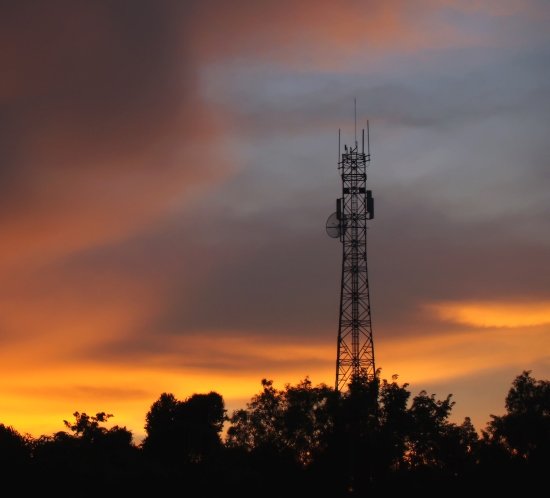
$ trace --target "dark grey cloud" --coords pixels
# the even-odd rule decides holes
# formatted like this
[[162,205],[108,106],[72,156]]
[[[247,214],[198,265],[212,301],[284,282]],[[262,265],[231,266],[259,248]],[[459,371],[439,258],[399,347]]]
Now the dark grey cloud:
[[[316,131],[339,122],[345,124],[353,115],[353,97],[357,98],[361,118],[369,117],[373,120],[397,127],[406,126],[450,131],[480,120],[488,120],[495,116],[505,119],[514,119],[518,114],[533,113],[543,116],[548,112],[548,101],[550,69],[546,62],[550,56],[547,45],[539,43],[535,45],[519,48],[513,51],[493,48],[474,48],[436,52],[427,56],[423,53],[397,58],[393,61],[397,67],[391,67],[392,57],[382,66],[370,60],[367,52],[358,59],[357,72],[345,72],[306,68],[299,73],[274,66],[246,61],[240,64],[212,66],[204,81],[205,91],[211,99],[230,108],[237,117],[243,130],[255,136],[271,133],[292,134],[309,129]],[[223,84],[218,76],[224,74]]]
[[[120,147],[138,147],[144,135],[153,137],[170,118],[174,119],[180,100],[195,91],[190,56],[186,53],[182,26],[186,19],[177,2],[116,1],[88,2],[55,1],[47,4],[20,2],[4,7],[1,19],[3,36],[1,55],[6,75],[0,93],[3,109],[3,130],[10,133],[2,135],[13,155],[23,158],[30,145],[28,139],[37,140],[40,134],[49,132],[49,128],[66,127],[88,145],[86,153],[101,156],[107,153],[117,153]],[[50,154],[64,154],[63,150],[51,150]],[[75,145],[67,142],[66,146],[70,151]],[[10,164],[3,158],[4,167]]]
[[101,206],[109,205],[114,212],[126,210],[135,197],[147,198],[140,177],[150,176],[152,198],[171,181],[189,179],[191,169],[183,149],[212,128],[205,116],[205,106],[198,98],[196,75],[197,67],[196,55],[189,50],[188,25],[192,9],[186,9],[186,2],[114,1],[55,1],[51,2],[12,2],[2,4],[0,58],[4,75],[0,87],[0,217],[13,223],[23,219],[22,225],[43,217],[43,224],[51,224],[52,228],[71,211],[80,213],[84,225],[90,217],[102,216]]
[[74,357],[86,359],[93,358],[105,363],[128,364],[139,364],[144,367],[157,368],[180,368],[187,371],[201,371],[235,373],[243,374],[278,371],[291,369],[298,370],[311,370],[326,367],[326,359],[318,357],[301,349],[301,355],[277,354],[269,354],[272,343],[263,343],[258,335],[240,343],[220,343],[213,335],[203,335],[191,336],[192,339],[197,338],[197,342],[172,341],[173,337],[161,334],[148,336],[137,336],[131,341],[116,338],[86,350],[75,351]]
[[[232,368],[240,362],[238,351],[212,351],[206,360],[185,345],[178,345],[178,338],[238,336],[292,340],[332,341],[336,332],[339,294],[340,245],[324,235],[324,214],[305,206],[300,215],[305,219],[297,223],[290,222],[295,214],[293,206],[279,211],[270,210],[239,218],[222,211],[195,210],[184,213],[150,232],[117,245],[81,253],[48,270],[59,274],[62,281],[75,288],[75,292],[103,294],[107,302],[116,290],[104,285],[101,274],[126,280],[130,277],[150,286],[163,305],[147,323],[127,332],[126,339],[115,338],[94,350],[82,353],[102,358],[146,358],[148,354],[165,352],[169,363],[176,361],[189,366],[207,363]],[[546,246],[512,233],[506,218],[480,223],[457,223],[412,195],[401,192],[397,196],[381,190],[377,214],[369,232],[369,264],[375,335],[386,338],[422,334],[439,334],[458,330],[458,325],[444,324],[423,311],[424,304],[441,301],[499,300],[536,301],[549,299],[546,275],[550,272]],[[513,221],[519,225],[523,220],[519,217]]]
[[[494,411],[493,389],[511,381],[517,351],[501,355],[508,339],[527,344],[522,358],[542,357],[544,350],[524,339],[531,334],[542,344],[545,326],[502,331],[495,357],[480,339],[499,335],[473,327],[444,323],[422,309],[426,303],[442,300],[548,301],[550,210],[548,192],[549,78],[546,0],[470,6],[462,2],[421,2],[414,6],[403,0],[351,4],[344,10],[334,2],[182,0],[56,0],[37,2],[22,0],[0,4],[0,214],[0,341],[5,359],[2,373],[18,381],[1,393],[18,417],[40,420],[73,398],[89,404],[129,400],[132,405],[155,397],[138,378],[146,370],[153,389],[166,382],[192,392],[191,380],[274,376],[291,382],[290,372],[331,371],[337,330],[341,247],[323,233],[340,187],[336,169],[337,130],[341,126],[346,143],[352,135],[353,97],[357,97],[360,127],[370,117],[374,159],[369,175],[378,209],[369,231],[369,263],[375,339],[390,365],[395,352],[405,372],[432,338],[443,350],[426,352],[447,362],[443,371],[419,372],[419,377],[446,379],[423,387],[469,399],[466,414]],[[45,400],[43,414],[28,416],[19,401],[34,398]],[[448,377],[467,370],[477,372],[453,382]],[[108,379],[110,388],[89,387],[96,380]],[[549,372],[545,359],[531,366]],[[488,371],[490,365],[503,364],[502,371]],[[456,338],[460,351],[451,355]]]

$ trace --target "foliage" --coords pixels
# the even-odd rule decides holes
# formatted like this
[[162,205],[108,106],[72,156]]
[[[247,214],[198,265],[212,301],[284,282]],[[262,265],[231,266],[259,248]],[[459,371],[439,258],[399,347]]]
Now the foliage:
[[11,426],[5,426],[4,424],[0,424],[0,469],[5,471],[9,470],[13,471],[28,463],[30,458],[30,446],[31,440],[29,436],[23,436]]
[[539,465],[548,464],[550,452],[550,381],[532,379],[529,371],[525,371],[514,380],[505,402],[507,413],[502,416],[491,415],[492,419],[484,433],[484,438],[488,444],[500,446],[509,454],[531,463]]
[[332,429],[331,407],[335,404],[336,396],[333,390],[324,385],[313,387],[310,380],[306,378],[295,386],[287,385],[283,391],[275,389],[271,380],[262,379],[262,392],[252,398],[246,409],[237,410],[230,419],[231,425],[227,433],[227,445],[234,448],[239,447],[248,450],[269,449],[290,454],[298,461],[305,465],[311,462],[314,456],[326,446],[326,436]]
[[[325,385],[313,386],[309,378],[278,390],[271,380],[262,379],[260,390],[243,409],[237,410],[228,418],[222,396],[217,393],[197,394],[180,401],[173,394],[163,393],[152,405],[146,416],[146,436],[140,447],[133,445],[131,432],[124,427],[107,426],[113,416],[104,411],[91,415],[75,412],[73,421],[64,421],[66,431],[34,439],[20,434],[13,428],[0,424],[0,468],[10,481],[35,483],[34,494],[47,490],[61,496],[93,496],[101,494],[167,495],[184,493],[194,496],[217,496],[237,493],[241,496],[284,496],[290,492],[297,495],[363,496],[417,492],[427,496],[440,494],[445,487],[464,495],[474,486],[485,494],[519,493],[543,484],[550,455],[550,382],[533,378],[526,370],[514,380],[506,399],[506,414],[493,417],[480,438],[468,417],[460,425],[450,421],[454,403],[451,394],[441,399],[423,390],[413,396],[407,384],[399,384],[396,377],[381,380],[378,372],[374,379],[354,378],[345,392],[339,393]],[[220,437],[226,421],[228,425],[225,441]]]
[[199,462],[208,458],[220,450],[222,445],[220,435],[226,418],[223,398],[217,393],[211,392],[207,394],[195,394],[184,401],[177,400],[173,394],[163,393],[158,400],[154,402],[146,416],[146,423],[145,428],[147,435],[143,443],[143,448],[146,453],[156,458],[169,462]]

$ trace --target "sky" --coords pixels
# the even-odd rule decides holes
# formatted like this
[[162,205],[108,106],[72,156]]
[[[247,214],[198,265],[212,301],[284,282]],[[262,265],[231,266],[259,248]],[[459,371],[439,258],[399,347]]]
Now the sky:
[[26,0],[0,2],[0,409],[0,422],[36,436],[61,430],[74,411],[114,413],[113,422],[130,428],[138,439],[143,437],[146,412],[163,391],[184,399],[194,393],[216,390],[224,396],[229,414],[260,390],[261,378],[273,379],[279,388],[309,376],[313,383],[334,383],[341,260],[341,244],[325,235],[325,222],[341,189],[336,165],[339,128],[345,143],[353,143],[353,100],[357,98],[357,127],[370,123],[372,160],[367,178],[376,200],[376,218],[369,225],[368,258],[376,363],[384,379],[396,374],[415,394],[424,389],[441,397],[453,392],[455,422],[469,415],[480,430],[492,415],[504,413],[504,398],[515,376],[528,369],[537,378],[550,378],[550,31],[550,4],[545,0],[426,0],[334,1],[240,0],[165,1],[121,0],[31,2]]

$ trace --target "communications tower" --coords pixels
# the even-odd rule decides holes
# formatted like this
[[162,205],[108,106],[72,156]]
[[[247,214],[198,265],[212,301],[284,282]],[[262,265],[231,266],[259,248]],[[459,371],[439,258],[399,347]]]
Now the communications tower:
[[369,125],[367,120],[367,131],[366,135],[367,145],[365,150],[365,129],[362,130],[361,150],[359,149],[356,132],[353,146],[344,145],[344,152],[341,151],[339,129],[338,142],[338,169],[342,183],[342,196],[336,200],[336,212],[330,215],[326,224],[327,234],[333,238],[338,238],[342,244],[342,262],[339,321],[337,347],[336,376],[335,386],[337,391],[343,391],[352,379],[360,376],[372,380],[375,376],[374,345],[373,341],[367,265],[367,221],[374,218],[374,203],[371,190],[367,190],[367,166],[370,162],[370,148]]

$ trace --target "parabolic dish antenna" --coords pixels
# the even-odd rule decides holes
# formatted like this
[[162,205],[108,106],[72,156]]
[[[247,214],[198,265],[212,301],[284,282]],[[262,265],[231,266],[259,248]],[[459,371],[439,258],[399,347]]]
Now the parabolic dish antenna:
[[329,237],[336,238],[340,237],[341,233],[341,223],[337,216],[337,212],[333,212],[328,218],[326,224],[326,231]]

